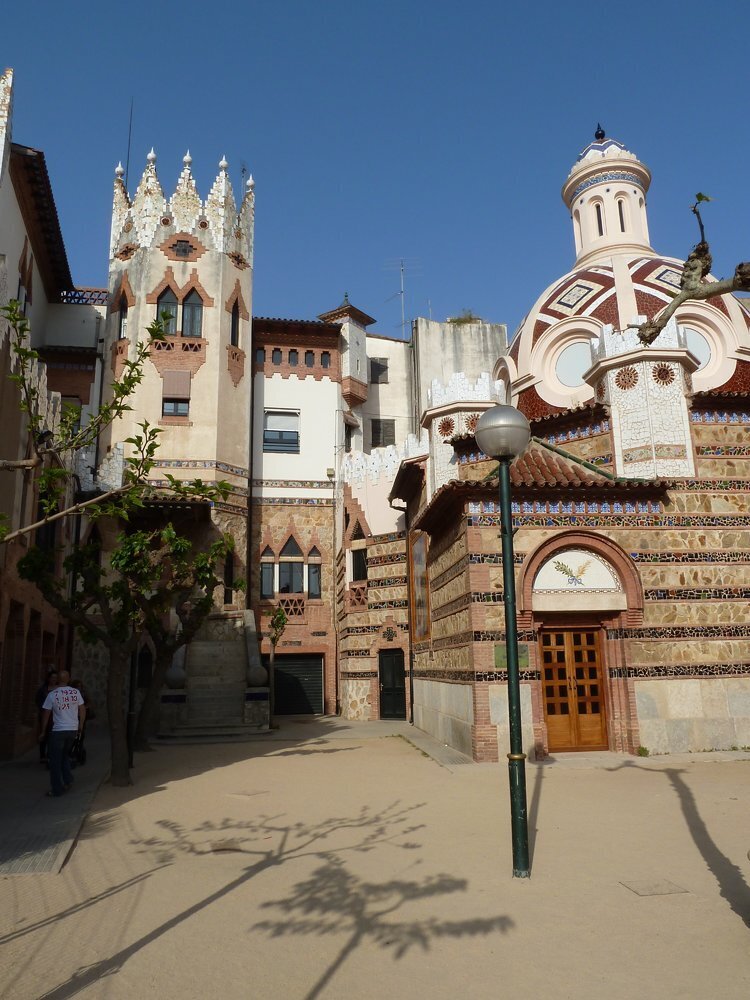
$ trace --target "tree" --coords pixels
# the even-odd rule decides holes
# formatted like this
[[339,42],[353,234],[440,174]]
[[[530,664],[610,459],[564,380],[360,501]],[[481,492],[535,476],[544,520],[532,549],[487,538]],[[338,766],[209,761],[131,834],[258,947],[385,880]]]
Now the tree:
[[[172,523],[149,530],[133,530],[121,533],[107,567],[103,563],[99,546],[91,543],[73,552],[66,561],[66,569],[73,574],[76,585],[70,593],[62,580],[55,574],[51,554],[35,547],[19,562],[19,574],[37,585],[46,600],[77,628],[84,641],[102,644],[108,651],[107,704],[109,720],[112,764],[111,781],[117,787],[130,784],[124,701],[125,684],[131,656],[136,652],[144,631],[149,631],[157,652],[156,666],[141,714],[144,727],[149,707],[153,707],[175,652],[193,638],[213,607],[213,590],[222,583],[216,571],[218,565],[233,549],[233,538],[223,535],[204,552],[178,533]],[[169,621],[173,610],[179,622],[176,627]]]
[[19,389],[21,411],[26,414],[29,458],[0,460],[0,471],[17,472],[37,476],[42,519],[9,532],[5,513],[0,515],[0,542],[7,542],[47,524],[81,512],[93,517],[124,511],[146,488],[147,461],[153,457],[158,430],[143,422],[141,448],[128,460],[122,484],[81,502],[71,502],[70,489],[74,456],[93,445],[102,431],[131,408],[128,400],[144,377],[144,366],[154,341],[164,339],[164,322],[158,318],[146,330],[147,338],[136,343],[134,359],[125,359],[121,375],[111,383],[111,400],[100,407],[87,423],[79,427],[79,414],[76,408],[69,408],[56,417],[51,410],[48,395],[41,391],[38,376],[41,357],[30,345],[30,326],[15,300],[0,309],[0,313],[8,322],[13,370],[7,376]]
[[273,612],[270,618],[268,635],[271,646],[269,661],[269,722],[273,721],[275,706],[275,675],[274,670],[275,650],[285,630],[288,618],[283,608],[280,604]]
[[[9,541],[50,523],[74,515],[86,514],[90,520],[107,519],[126,523],[151,500],[166,498],[210,500],[227,498],[230,486],[224,482],[182,481],[166,474],[166,485],[148,482],[158,447],[159,429],[144,421],[138,425],[139,432],[126,439],[132,451],[125,459],[122,483],[81,502],[70,502],[74,454],[93,445],[103,429],[131,408],[128,399],[142,379],[144,365],[154,341],[164,339],[163,319],[156,319],[147,329],[147,339],[136,343],[134,359],[125,361],[121,376],[111,384],[111,399],[82,427],[78,427],[78,414],[74,410],[54,415],[38,378],[39,356],[29,345],[30,327],[15,301],[1,310],[9,325],[13,364],[9,377],[19,388],[21,411],[26,414],[30,457],[0,461],[0,470],[37,476],[42,519],[9,532],[0,525],[0,540]],[[74,579],[72,588],[55,570],[55,553],[34,546],[18,563],[19,576],[34,583],[45,598],[89,642],[100,642],[108,651],[107,701],[110,727],[113,785],[130,784],[123,703],[123,697],[130,656],[137,646],[148,618],[152,623],[157,609],[169,603],[160,584],[164,571],[149,578],[138,563],[154,546],[154,532],[121,533],[107,568],[103,567],[100,548],[94,544],[77,547],[64,559],[64,570]],[[183,610],[184,625],[194,630],[202,612],[204,619],[211,605],[210,594],[198,599],[193,615]],[[178,553],[191,544],[178,536],[170,524],[160,544]],[[194,556],[194,588],[208,579],[205,559]],[[185,595],[181,596],[181,607],[187,608]],[[144,590],[149,579],[153,585]]]
[[[224,583],[218,573],[219,567],[234,550],[234,539],[225,533],[204,551],[197,549],[193,542],[179,535],[171,522],[161,528],[128,536],[127,544],[120,546],[112,560],[112,565],[128,583],[134,603],[139,607],[143,617],[143,624],[153,643],[156,654],[154,668],[144,700],[141,706],[135,732],[136,749],[148,749],[148,725],[175,654],[195,637],[213,607],[213,592]],[[244,590],[245,585],[243,580],[234,580],[234,588]]]
[[657,317],[637,326],[639,339],[646,345],[652,344],[663,330],[678,308],[687,301],[698,301],[729,293],[740,291],[750,291],[750,262],[737,264],[733,277],[714,281],[706,280],[712,265],[712,259],[699,206],[703,203],[710,202],[711,198],[699,192],[691,209],[698,222],[700,239],[691,252],[686,261],[681,278],[681,288],[668,305]]

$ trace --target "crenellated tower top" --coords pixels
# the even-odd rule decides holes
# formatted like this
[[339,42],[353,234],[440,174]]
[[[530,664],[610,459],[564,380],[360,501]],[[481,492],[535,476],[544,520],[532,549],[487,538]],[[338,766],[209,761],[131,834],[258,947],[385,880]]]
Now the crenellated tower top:
[[138,249],[162,247],[171,237],[193,236],[203,247],[225,253],[252,268],[253,261],[254,221],[254,181],[251,175],[246,183],[242,201],[238,208],[228,174],[228,162],[224,156],[219,163],[219,172],[204,202],[199,195],[191,169],[192,158],[188,150],[183,159],[183,165],[173,194],[168,200],[157,176],[156,155],[152,147],[147,157],[147,163],[132,200],[125,186],[123,165],[118,164],[115,173],[110,252],[111,258],[129,259]]

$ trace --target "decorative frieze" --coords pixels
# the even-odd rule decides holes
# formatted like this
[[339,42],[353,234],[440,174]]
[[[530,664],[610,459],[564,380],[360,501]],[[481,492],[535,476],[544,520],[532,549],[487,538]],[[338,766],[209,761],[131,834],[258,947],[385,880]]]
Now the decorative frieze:
[[609,675],[613,678],[630,678],[709,677],[750,676],[750,663],[712,663],[710,664],[670,664],[648,665],[644,666],[632,665],[626,667],[610,668]]

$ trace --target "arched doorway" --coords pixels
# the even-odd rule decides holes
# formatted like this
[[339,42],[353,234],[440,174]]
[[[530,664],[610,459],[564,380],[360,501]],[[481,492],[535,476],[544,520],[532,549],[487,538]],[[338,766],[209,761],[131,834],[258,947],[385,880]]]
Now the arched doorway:
[[572,532],[544,542],[526,561],[522,577],[521,606],[537,635],[536,654],[539,672],[534,725],[546,752],[593,750],[633,750],[637,734],[637,721],[629,678],[623,664],[623,644],[616,639],[617,630],[642,621],[643,595],[637,571],[623,550],[609,539],[586,532]]

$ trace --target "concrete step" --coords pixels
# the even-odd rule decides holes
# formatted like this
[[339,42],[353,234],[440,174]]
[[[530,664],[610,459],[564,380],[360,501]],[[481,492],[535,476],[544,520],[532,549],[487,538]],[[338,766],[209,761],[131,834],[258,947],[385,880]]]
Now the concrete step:
[[252,739],[269,730],[255,726],[248,726],[240,724],[190,725],[177,727],[174,732],[167,734],[160,734],[156,737],[160,742],[175,744],[208,743],[240,742]]

